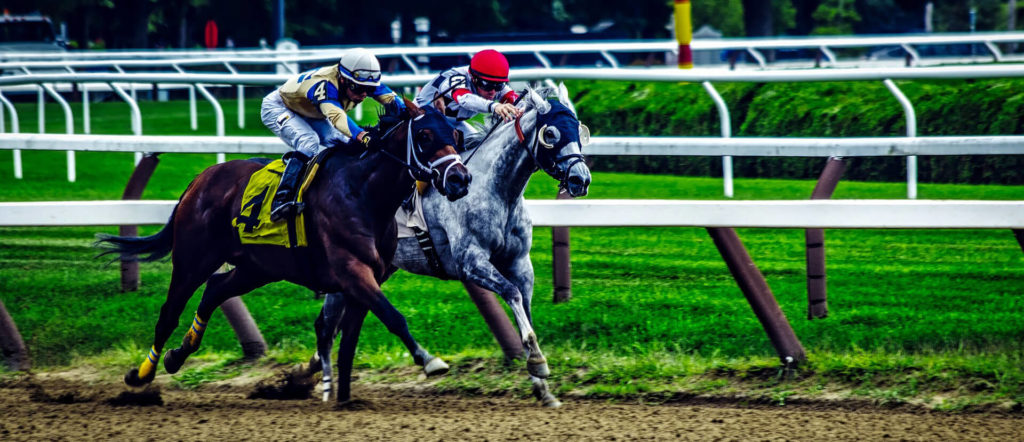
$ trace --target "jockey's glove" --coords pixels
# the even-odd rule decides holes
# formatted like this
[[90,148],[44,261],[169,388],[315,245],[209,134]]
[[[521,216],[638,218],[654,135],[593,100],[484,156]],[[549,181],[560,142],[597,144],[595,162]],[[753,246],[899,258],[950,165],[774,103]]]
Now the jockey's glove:
[[365,133],[361,139],[362,140],[356,139],[356,141],[362,144],[366,150],[375,150],[374,138],[368,133]]

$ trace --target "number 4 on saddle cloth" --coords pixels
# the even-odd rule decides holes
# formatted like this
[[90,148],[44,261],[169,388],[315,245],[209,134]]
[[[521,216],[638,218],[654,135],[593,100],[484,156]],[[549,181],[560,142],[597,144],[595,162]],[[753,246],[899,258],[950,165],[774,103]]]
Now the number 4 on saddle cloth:
[[[252,174],[243,193],[242,206],[239,215],[232,222],[242,244],[264,244],[284,246],[289,248],[307,246],[303,213],[277,222],[270,221],[271,206],[273,197],[277,190],[286,164],[278,158]],[[307,166],[298,191],[297,202],[301,203],[304,193],[314,178],[321,162],[326,156],[321,152]]]

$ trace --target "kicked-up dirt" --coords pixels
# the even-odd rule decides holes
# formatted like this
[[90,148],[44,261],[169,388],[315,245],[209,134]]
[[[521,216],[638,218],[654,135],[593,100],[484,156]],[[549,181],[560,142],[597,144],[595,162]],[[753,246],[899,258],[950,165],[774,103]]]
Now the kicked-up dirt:
[[541,408],[534,400],[506,397],[464,397],[357,383],[353,387],[354,401],[342,406],[312,398],[293,400],[249,399],[259,386],[237,384],[191,391],[158,386],[136,392],[116,383],[34,376],[0,385],[0,440],[308,440],[325,439],[356,440],[559,440],[868,440],[999,441],[1024,440],[1024,417],[1017,413],[955,414],[835,404],[786,406],[694,403],[645,404],[564,398],[560,409]]

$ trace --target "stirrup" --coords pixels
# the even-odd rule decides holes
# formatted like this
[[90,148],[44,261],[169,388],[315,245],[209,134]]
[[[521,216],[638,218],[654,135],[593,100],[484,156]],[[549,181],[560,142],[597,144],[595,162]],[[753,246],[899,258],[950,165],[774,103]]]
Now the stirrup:
[[271,211],[270,215],[270,219],[273,223],[297,216],[304,210],[306,204],[293,201],[287,201]]

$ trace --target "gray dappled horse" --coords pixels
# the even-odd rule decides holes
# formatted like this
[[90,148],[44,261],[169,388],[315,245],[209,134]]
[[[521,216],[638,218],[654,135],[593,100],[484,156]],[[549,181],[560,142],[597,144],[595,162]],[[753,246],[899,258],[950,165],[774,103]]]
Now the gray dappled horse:
[[[500,295],[510,307],[519,331],[535,396],[546,406],[557,407],[561,405],[549,390],[545,379],[551,374],[532,326],[531,305],[535,275],[529,256],[532,240],[532,222],[525,209],[523,194],[531,175],[540,168],[559,181],[559,185],[573,197],[586,195],[592,177],[580,150],[589,140],[589,130],[579,122],[565,86],[560,84],[558,88],[527,89],[517,105],[525,113],[515,122],[504,122],[493,119],[478,133],[472,135],[479,144],[475,152],[465,154],[467,167],[474,177],[474,184],[464,198],[451,203],[433,187],[421,197],[424,215],[443,268],[440,275],[433,271],[415,238],[402,238],[392,264],[409,272],[446,279],[455,279],[484,288]],[[324,377],[324,402],[330,395],[330,350],[339,327],[343,327],[339,355],[339,382],[338,401],[348,400],[345,379],[350,375],[355,346],[365,310],[346,302],[347,294],[327,295],[321,315],[317,320],[318,352],[313,361],[320,359]]]

